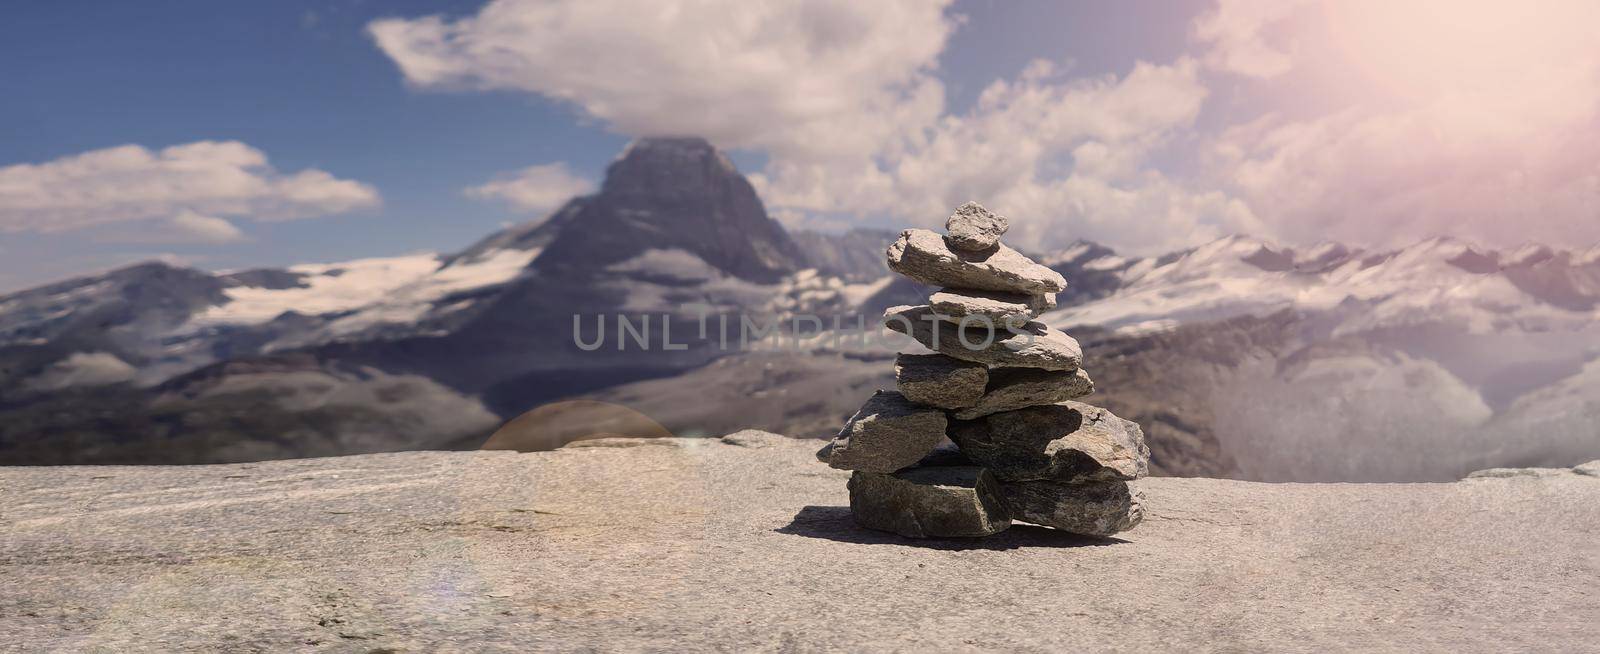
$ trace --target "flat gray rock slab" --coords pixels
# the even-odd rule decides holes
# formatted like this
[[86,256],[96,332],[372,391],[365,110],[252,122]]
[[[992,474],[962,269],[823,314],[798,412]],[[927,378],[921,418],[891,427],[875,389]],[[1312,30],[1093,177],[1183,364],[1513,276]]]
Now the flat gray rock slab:
[[947,416],[942,410],[912,403],[900,393],[878,390],[849,420],[834,439],[816,453],[817,459],[837,469],[887,473],[911,466],[928,454],[946,438]]
[[951,249],[942,236],[930,230],[912,229],[906,231],[887,249],[888,265],[892,270],[923,284],[939,287],[950,287],[1029,294],[1058,293],[1066,288],[1066,281],[1060,274],[1001,244],[980,252]]
[[1012,516],[1017,519],[1078,534],[1094,536],[1109,536],[1135,528],[1143,519],[1142,495],[1127,482],[1115,481],[1066,484],[1048,481],[1001,483],[1003,496]]
[[851,514],[860,526],[914,538],[964,538],[989,536],[1005,530],[1011,523],[998,481],[985,469],[974,466],[939,466],[911,469],[892,474],[855,472],[848,483]]
[[967,202],[956,209],[946,222],[946,239],[952,248],[971,251],[981,251],[994,247],[1009,227],[1009,222],[1005,217],[994,213],[976,202]]
[[952,423],[948,435],[971,460],[990,469],[1003,481],[1049,480],[1063,482],[1106,481],[1128,481],[1147,475],[1150,454],[1141,429],[1136,423],[1118,417],[1103,408],[1071,401],[993,414],[977,420]]
[[988,385],[983,396],[971,405],[953,413],[953,417],[962,420],[970,420],[1000,412],[1082,398],[1093,393],[1094,385],[1087,373],[1081,368],[1075,371],[1054,371],[1025,368],[998,368],[990,371]]
[[2,468],[0,477],[0,649],[15,651],[639,651],[1398,651],[1581,651],[1600,641],[1600,537],[1600,479],[1576,474],[1419,484],[1268,484],[1200,479],[1145,479],[1145,522],[1111,540],[1096,540],[1021,524],[982,540],[915,540],[860,528],[847,509],[846,473],[812,460],[817,443],[745,436],[737,441],[675,439],[650,447],[581,448],[522,454],[510,452],[410,453],[209,466]]
[[986,318],[991,325],[1021,324],[1056,306],[1055,294],[1031,295],[985,291],[943,288],[929,296],[929,305],[937,313],[958,318],[969,316]]
[[885,312],[884,323],[889,329],[910,336],[929,349],[956,358],[994,366],[1036,368],[1050,370],[1075,370],[1082,364],[1082,351],[1078,342],[1064,333],[1036,322],[1010,329],[1002,328],[990,329],[980,326],[963,329],[955,323],[941,319],[926,305],[892,307]]
[[910,354],[900,353],[895,360],[896,385],[900,393],[909,401],[929,406],[951,409],[974,406],[983,396],[988,385],[989,373],[987,366],[939,354]]

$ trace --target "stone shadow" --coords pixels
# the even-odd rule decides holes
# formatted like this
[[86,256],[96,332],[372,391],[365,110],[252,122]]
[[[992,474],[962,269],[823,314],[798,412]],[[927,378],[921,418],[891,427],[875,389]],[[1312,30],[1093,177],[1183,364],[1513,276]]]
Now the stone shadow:
[[923,539],[909,538],[865,528],[856,524],[848,507],[809,505],[801,508],[788,525],[773,530],[778,533],[850,543],[874,545],[894,545],[944,550],[1009,550],[1027,547],[1058,548],[1110,546],[1129,542],[1118,538],[1084,536],[1032,525],[1017,523],[1002,533],[980,538],[933,538]]

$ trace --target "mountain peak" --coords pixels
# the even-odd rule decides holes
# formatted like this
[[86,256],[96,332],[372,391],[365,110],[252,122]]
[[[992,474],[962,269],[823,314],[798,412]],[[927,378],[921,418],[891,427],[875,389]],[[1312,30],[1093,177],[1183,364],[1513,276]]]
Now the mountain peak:
[[634,138],[618,156],[618,160],[625,159],[638,153],[646,153],[656,151],[683,151],[696,152],[715,151],[714,147],[706,138],[695,136],[659,136]]
[[639,256],[652,249],[682,249],[728,274],[753,281],[771,281],[804,267],[804,255],[780,224],[770,218],[749,182],[724,155],[704,139],[695,137],[637,139],[609,166],[599,194],[574,199],[551,219],[551,227],[559,231],[533,265],[546,272],[594,272]]
[[727,177],[743,178],[729,159],[706,140],[698,137],[652,137],[637,139],[630,143],[608,168],[601,192],[613,194],[624,193],[677,194],[701,191]]

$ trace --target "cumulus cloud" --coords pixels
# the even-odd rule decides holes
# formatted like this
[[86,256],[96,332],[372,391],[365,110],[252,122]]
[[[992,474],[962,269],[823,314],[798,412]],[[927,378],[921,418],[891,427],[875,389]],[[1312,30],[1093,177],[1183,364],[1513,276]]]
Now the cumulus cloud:
[[[1044,249],[1084,237],[1136,252],[1160,251],[1235,231],[1295,242],[1333,238],[1364,243],[1394,242],[1445,233],[1499,243],[1533,238],[1588,241],[1600,236],[1600,85],[1600,45],[1590,34],[1600,12],[1592,2],[1466,3],[1442,13],[1427,0],[1219,0],[1191,24],[1192,54],[1097,76],[1072,75],[1043,60],[988,85],[971,108],[951,109],[938,76],[938,57],[962,21],[944,2],[668,0],[641,5],[623,0],[494,0],[468,17],[391,18],[369,24],[369,33],[413,87],[430,90],[514,90],[567,102],[598,123],[631,136],[704,135],[719,146],[764,152],[766,166],[752,178],[772,212],[790,225],[829,225],[848,217],[935,226],[955,205],[975,199],[1015,218],[1017,242]],[[537,167],[491,181],[468,193],[539,211],[575,192],[560,168]],[[1196,126],[1214,88],[1248,89],[1210,108],[1232,127]]]
[[0,231],[58,232],[133,221],[161,221],[176,232],[213,241],[238,239],[239,232],[221,216],[267,221],[300,219],[374,208],[381,203],[374,188],[356,181],[340,179],[316,168],[285,174],[273,169],[263,152],[238,141],[201,141],[154,150],[133,144],[82,153],[39,164],[22,164],[0,167]]
[[829,161],[776,160],[755,181],[769,204],[812,211],[848,211],[891,214],[916,224],[936,225],[959,203],[977,198],[995,210],[1015,217],[1016,238],[1035,247],[1056,247],[1080,238],[1111,242],[1133,250],[1153,250],[1184,245],[1229,231],[1247,231],[1257,224],[1247,207],[1219,192],[1194,191],[1147,165],[1152,152],[1192,125],[1207,94],[1194,60],[1182,59],[1169,65],[1138,64],[1126,75],[1063,79],[1048,62],[1033,61],[1013,80],[997,80],[982,92],[975,107],[963,115],[948,115],[925,129],[920,141],[884,151],[852,168]]
[[185,210],[169,219],[168,224],[179,233],[201,243],[225,243],[243,240],[244,235],[238,228],[226,220]]
[[169,218],[141,221],[109,226],[95,231],[93,240],[115,243],[155,244],[222,244],[242,242],[248,239],[242,230],[227,220],[186,210],[182,210]]
[[[752,177],[774,214],[795,225],[834,222],[842,215],[894,216],[897,220],[932,225],[963,201],[976,198],[1019,217],[1040,247],[1088,237],[1155,249],[1250,221],[1247,209],[1216,192],[1195,193],[1146,165],[1150,153],[1193,122],[1206,95],[1195,61],[1184,59],[1168,65],[1139,64],[1124,76],[1065,77],[1048,61],[1031,62],[1016,78],[992,83],[969,113],[948,114],[943,86],[934,75],[937,57],[961,19],[946,14],[945,2],[744,2],[736,0],[652,3],[645,9],[628,2],[494,0],[475,15],[455,20],[434,17],[378,20],[368,30],[410,83],[423,89],[513,89],[567,101],[618,131],[636,135],[704,135],[722,147],[756,149],[769,155],[766,170]],[[476,188],[475,194],[509,197],[513,183]]]
[[438,16],[376,20],[367,28],[379,47],[394,60],[409,83],[426,89],[506,89],[531,92],[572,103],[586,114],[628,134],[646,136],[701,135],[725,147],[759,148],[785,154],[848,155],[875,148],[902,132],[908,119],[916,126],[939,114],[943,89],[930,73],[956,22],[942,11],[948,0],[814,1],[672,0],[644,3],[627,0],[492,0],[475,15],[451,21]]
[[1591,110],[1557,123],[1507,122],[1503,115],[1471,117],[1476,111],[1445,101],[1402,112],[1346,111],[1309,120],[1289,121],[1275,115],[1228,130],[1217,141],[1213,169],[1226,175],[1218,180],[1262,216],[1271,216],[1269,234],[1294,243],[1330,239],[1393,246],[1431,236],[1448,235],[1508,246],[1531,239],[1561,245],[1584,245],[1600,239],[1600,117]]
[[1204,59],[1207,65],[1215,69],[1244,76],[1266,78],[1284,74],[1292,68],[1291,53],[1285,46],[1269,42],[1267,29],[1286,19],[1310,0],[1219,0],[1217,5],[1199,16],[1192,25],[1191,34],[1195,40],[1209,47]]
[[485,184],[465,189],[469,197],[500,200],[516,210],[533,213],[543,213],[554,209],[572,197],[592,192],[595,186],[593,181],[573,174],[563,162],[533,166],[498,176]]

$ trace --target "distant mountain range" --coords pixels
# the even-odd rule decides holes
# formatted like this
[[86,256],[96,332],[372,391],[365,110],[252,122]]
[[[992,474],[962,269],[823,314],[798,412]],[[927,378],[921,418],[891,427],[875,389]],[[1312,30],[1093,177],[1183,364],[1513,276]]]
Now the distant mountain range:
[[[875,388],[893,385],[886,364],[897,344],[849,350],[818,336],[789,337],[790,347],[732,351],[698,337],[704,316],[876,316],[885,306],[918,301],[928,291],[887,274],[882,255],[894,232],[790,233],[768,216],[751,186],[722,154],[700,139],[643,139],[618,156],[598,193],[574,199],[543,221],[508,228],[452,255],[417,255],[214,274],[152,262],[0,297],[0,463],[201,463],[408,449],[477,447],[505,421],[560,400],[596,400],[636,411],[680,434],[715,434],[750,426],[802,437],[827,435]],[[1239,236],[1158,257],[1133,259],[1091,242],[1036,256],[1073,284],[1044,320],[1082,339],[1100,403],[1146,426],[1159,472],[1279,480],[1443,479],[1490,465],[1568,465],[1600,456],[1600,249],[1575,252],[1534,245],[1503,253],[1441,238],[1387,253],[1330,244],[1299,251]],[[599,315],[646,317],[684,339],[684,349],[583,349],[574,342],[574,326]],[[518,446],[555,447],[564,437],[533,434]]]

